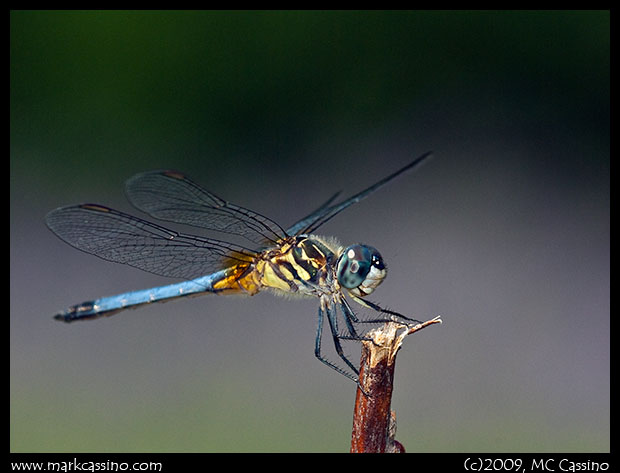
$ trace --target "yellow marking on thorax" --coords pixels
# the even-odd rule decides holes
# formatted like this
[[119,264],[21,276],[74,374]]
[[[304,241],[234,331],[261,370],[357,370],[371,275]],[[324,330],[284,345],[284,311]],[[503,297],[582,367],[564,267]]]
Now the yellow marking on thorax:
[[[264,285],[287,293],[296,292],[295,286],[301,290],[303,286],[301,280],[306,281],[311,280],[322,265],[320,261],[317,261],[306,256],[303,245],[298,246],[290,244],[286,244],[281,247],[281,251],[277,252],[274,256],[270,257],[268,261],[264,261],[257,265],[257,270],[262,276],[261,281]],[[301,250],[307,263],[316,269],[310,272],[296,261],[294,253],[297,249]],[[275,266],[278,270],[273,270]]]
[[284,265],[280,265],[279,267],[281,272],[286,279],[290,281],[294,281],[296,279],[294,274],[285,266]]
[[[285,256],[285,260],[292,265],[297,273],[297,275],[305,281],[311,280],[312,275],[301,266],[297,263],[291,251],[289,251]],[[290,280],[294,280],[294,275],[287,271],[286,272],[290,274],[290,277],[288,276]],[[318,265],[313,262],[310,263],[318,269]]]
[[281,290],[285,292],[290,292],[291,290],[290,286],[277,275],[274,271],[271,265],[264,261],[259,261],[257,265],[257,271],[262,275],[261,279],[261,283],[265,286],[272,288]]

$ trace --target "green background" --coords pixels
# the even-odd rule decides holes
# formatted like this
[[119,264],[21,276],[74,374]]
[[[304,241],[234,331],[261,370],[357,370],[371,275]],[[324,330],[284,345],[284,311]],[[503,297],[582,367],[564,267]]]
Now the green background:
[[[315,208],[336,190],[355,193],[430,149],[434,159],[319,229],[347,244],[361,241],[379,248],[391,272],[372,300],[423,319],[441,314],[445,322],[407,339],[398,359],[393,406],[398,416],[398,440],[410,451],[609,451],[609,67],[610,14],[606,11],[499,12],[177,11],[11,11],[10,20],[11,451],[348,451],[355,386],[313,359],[316,300],[290,301],[264,294],[251,298],[206,297],[150,307],[94,322],[66,325],[50,319],[61,308],[100,296],[165,284],[168,280],[87,256],[58,241],[43,225],[44,213],[60,205],[92,201],[131,211],[123,195],[123,181],[135,173],[160,167],[181,170],[215,193],[288,225]],[[360,348],[353,343],[347,351],[356,359]]]

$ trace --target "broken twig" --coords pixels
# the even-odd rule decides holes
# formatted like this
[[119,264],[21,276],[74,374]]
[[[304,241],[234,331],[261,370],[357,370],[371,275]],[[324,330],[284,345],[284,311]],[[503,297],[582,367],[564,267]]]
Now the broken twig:
[[394,439],[396,428],[396,417],[394,412],[390,410],[393,386],[393,381],[396,355],[405,337],[433,324],[441,323],[441,318],[437,317],[414,326],[408,326],[394,322],[388,322],[384,326],[370,332],[366,335],[372,340],[362,341],[362,354],[361,358],[359,384],[356,396],[351,447],[351,453],[367,453],[404,452],[404,447]]

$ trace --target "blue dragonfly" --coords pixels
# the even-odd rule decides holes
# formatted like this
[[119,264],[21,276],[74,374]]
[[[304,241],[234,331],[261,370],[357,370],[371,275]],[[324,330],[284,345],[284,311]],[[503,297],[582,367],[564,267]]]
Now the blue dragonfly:
[[[316,236],[313,232],[343,210],[367,197],[403,173],[417,166],[430,156],[428,152],[366,189],[340,203],[334,203],[340,192],[334,195],[318,209],[285,230],[274,221],[249,209],[230,203],[202,188],[183,174],[173,171],[153,171],[139,174],[126,181],[126,194],[132,205],[155,219],[184,224],[241,237],[251,243],[244,246],[220,240],[178,232],[134,216],[97,204],[82,204],[57,208],[46,215],[46,224],[57,236],[75,248],[109,261],[126,264],[157,275],[184,279],[178,283],[101,298],[75,305],[54,315],[56,320],[67,322],[93,319],[156,302],[161,302],[208,293],[253,295],[265,289],[319,299],[317,332],[315,342],[315,356],[328,366],[358,383],[359,371],[343,352],[341,340],[363,340],[355,324],[395,321],[407,324],[419,322],[366,299],[386,277],[387,269],[379,252],[371,246],[359,244],[343,247],[331,239]],[[322,353],[321,342],[324,319],[327,319],[336,352],[348,369],[329,360]],[[360,320],[344,295],[362,306],[377,312],[379,317],[369,320]],[[346,333],[339,332],[337,319],[339,309],[346,325]]]

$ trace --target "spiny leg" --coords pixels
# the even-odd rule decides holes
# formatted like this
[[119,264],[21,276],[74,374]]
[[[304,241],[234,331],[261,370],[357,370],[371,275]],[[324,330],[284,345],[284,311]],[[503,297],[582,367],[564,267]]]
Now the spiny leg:
[[[337,353],[344,362],[353,370],[356,375],[359,375],[359,371],[355,366],[346,356],[343,351],[340,341],[341,338],[347,338],[345,337],[341,337],[337,331],[336,316],[337,315],[332,304],[326,305],[326,310],[335,349]],[[346,321],[346,315],[345,318]]]
[[[345,323],[350,334],[350,337],[345,338],[355,340],[360,340],[360,337],[354,328],[353,323],[358,323],[359,319],[355,315],[346,302],[343,298],[339,300],[340,307],[344,316]],[[340,337],[341,339],[346,337]]]
[[361,305],[372,309],[376,311],[391,316],[388,318],[366,320],[358,321],[364,323],[377,323],[394,321],[395,322],[399,322],[401,319],[407,322],[417,324],[421,323],[421,321],[403,315],[397,312],[387,309],[382,308],[378,305],[367,300],[364,300],[356,296],[352,296],[353,299]]
[[[341,374],[358,383],[358,378],[339,367],[322,356],[321,351],[321,342],[323,323],[324,312],[322,307],[319,305],[318,314],[318,320],[316,337],[315,342],[315,354],[316,358],[334,370]],[[355,375],[359,374],[357,370],[358,369],[354,369]],[[330,327],[331,325],[331,319],[330,321]]]
[[349,337],[340,336],[339,339],[345,339],[359,341],[370,341],[371,339],[367,337],[361,336],[358,334],[353,325],[353,323],[360,323],[360,321],[346,300],[347,299],[342,298],[339,302],[342,311],[344,316],[347,327],[351,336]]

